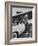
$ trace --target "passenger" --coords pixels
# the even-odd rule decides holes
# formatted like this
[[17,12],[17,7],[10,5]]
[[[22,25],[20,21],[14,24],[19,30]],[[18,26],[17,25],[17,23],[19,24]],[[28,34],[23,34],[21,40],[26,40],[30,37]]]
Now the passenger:
[[26,33],[27,32],[28,20],[28,15],[26,14],[23,19],[24,20],[22,20],[25,25],[25,27],[26,27],[24,32]]

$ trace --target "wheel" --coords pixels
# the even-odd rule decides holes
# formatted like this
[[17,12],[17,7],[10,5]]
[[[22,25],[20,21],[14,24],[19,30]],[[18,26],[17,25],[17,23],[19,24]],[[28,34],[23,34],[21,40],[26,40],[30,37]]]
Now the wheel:
[[17,32],[13,32],[12,35],[13,38],[18,38],[18,32],[16,31]]

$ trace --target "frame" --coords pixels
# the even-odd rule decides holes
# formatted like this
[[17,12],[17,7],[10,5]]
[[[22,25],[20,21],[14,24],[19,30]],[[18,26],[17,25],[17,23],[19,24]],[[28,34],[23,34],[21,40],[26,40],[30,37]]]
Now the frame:
[[[36,43],[37,42],[37,4],[34,3],[12,2],[11,1],[7,1],[5,2],[5,44],[11,45],[10,44],[20,44],[20,43]],[[12,20],[12,9],[14,9],[15,8],[15,10],[14,11],[15,12],[15,10],[17,11],[20,11],[18,9],[22,9],[25,8],[28,9],[29,8],[29,10],[26,10],[28,12],[31,9],[33,12],[32,12],[32,17],[33,17],[32,22],[34,22],[32,23],[33,25],[32,27],[33,27],[33,30],[32,33],[33,33],[33,39],[32,38],[25,38],[23,39],[23,38],[20,39],[20,38],[18,38],[15,40],[14,38],[12,42],[9,41],[11,40],[11,35],[12,35],[12,21],[11,20]],[[18,34],[17,33],[13,33],[13,35],[15,35],[17,37]],[[20,14],[20,12],[16,12],[19,13],[18,15]],[[15,13],[13,13],[14,15]],[[17,40],[17,39],[19,39]],[[27,39],[25,40],[25,39]],[[16,8],[15,7],[16,7]],[[33,9],[33,10],[32,9]],[[22,10],[21,10],[22,11]],[[24,12],[24,11],[23,12]],[[26,13],[25,13],[26,14]],[[28,13],[27,13],[28,14]],[[21,14],[22,15],[22,14]],[[29,39],[29,40],[28,40]],[[15,41],[15,42],[14,42]]]

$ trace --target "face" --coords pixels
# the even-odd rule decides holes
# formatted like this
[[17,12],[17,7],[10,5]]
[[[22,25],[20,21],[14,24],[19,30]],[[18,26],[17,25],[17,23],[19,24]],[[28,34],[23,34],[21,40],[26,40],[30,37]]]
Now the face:
[[29,16],[25,15],[22,21],[26,24],[28,21],[28,17]]

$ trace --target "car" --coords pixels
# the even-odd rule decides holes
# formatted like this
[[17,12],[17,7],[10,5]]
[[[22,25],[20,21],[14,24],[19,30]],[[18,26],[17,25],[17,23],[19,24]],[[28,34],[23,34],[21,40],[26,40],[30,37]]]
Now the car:
[[23,23],[20,24],[20,22],[18,25],[14,26],[12,26],[12,32],[16,33],[15,32],[19,34],[17,35],[19,35],[24,32],[25,28],[25,24]]

